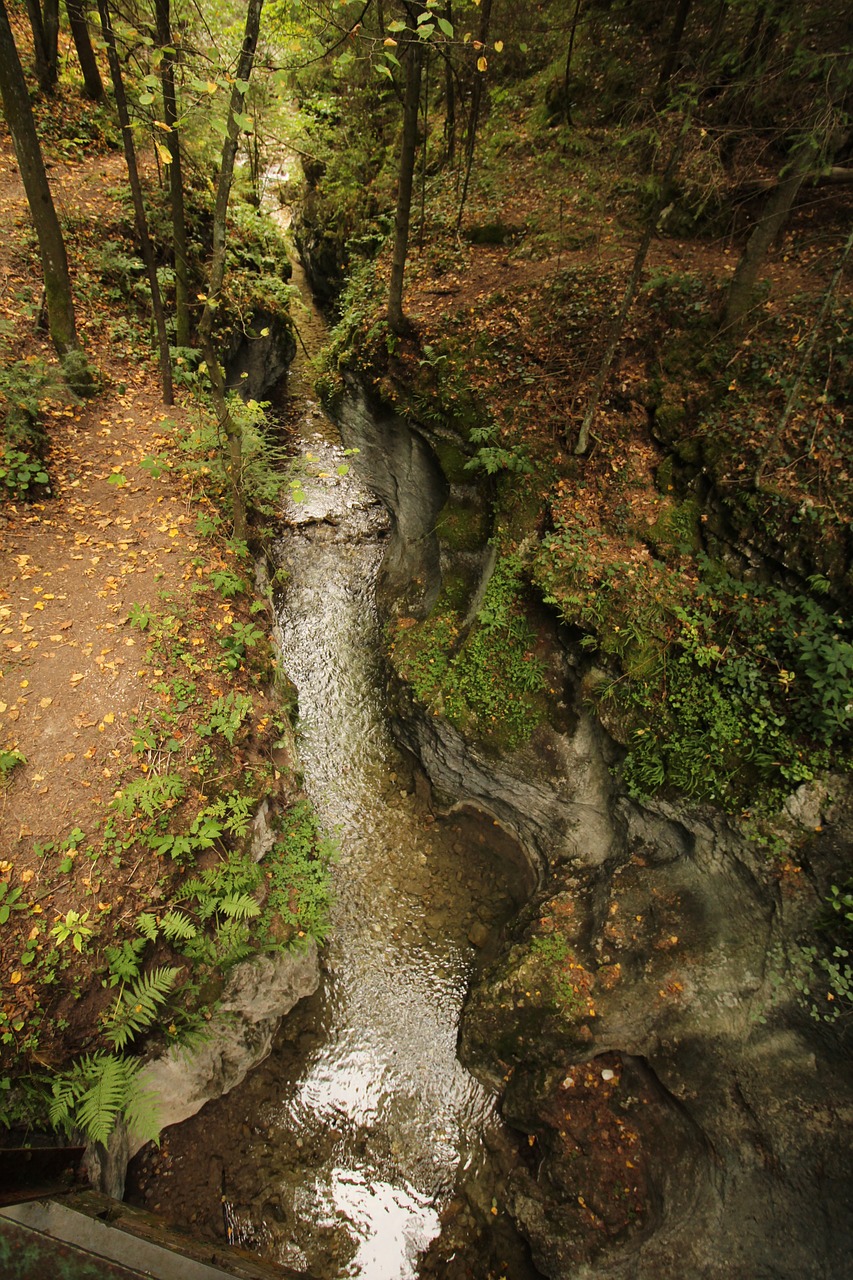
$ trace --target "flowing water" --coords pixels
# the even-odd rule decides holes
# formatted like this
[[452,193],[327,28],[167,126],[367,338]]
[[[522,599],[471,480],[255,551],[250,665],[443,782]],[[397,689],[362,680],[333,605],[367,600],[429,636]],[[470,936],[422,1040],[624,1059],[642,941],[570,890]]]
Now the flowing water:
[[[460,1011],[479,948],[516,909],[527,888],[522,867],[508,856],[504,834],[481,815],[463,814],[436,820],[414,794],[411,773],[395,752],[386,717],[374,583],[388,535],[388,517],[357,473],[359,459],[346,457],[334,430],[313,400],[303,353],[289,376],[287,410],[296,427],[304,501],[289,504],[278,556],[288,579],[277,622],[283,666],[298,690],[300,754],[307,791],[324,825],[339,841],[332,934],[324,953],[324,977],[319,994],[291,1014],[270,1058],[239,1088],[184,1126],[184,1151],[207,1140],[219,1148],[204,1176],[221,1195],[229,1238],[282,1264],[327,1280],[358,1275],[369,1280],[403,1280],[415,1276],[418,1256],[439,1231],[441,1212],[461,1180],[489,1179],[490,1152],[501,1143],[492,1097],[457,1061],[456,1045]],[[303,337],[321,323],[314,313],[297,319]],[[180,1137],[169,1176],[180,1178]]]

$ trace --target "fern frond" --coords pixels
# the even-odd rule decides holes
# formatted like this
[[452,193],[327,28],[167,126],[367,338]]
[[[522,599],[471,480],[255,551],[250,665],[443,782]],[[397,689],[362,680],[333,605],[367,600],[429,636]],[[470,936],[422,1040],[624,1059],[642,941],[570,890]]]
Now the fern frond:
[[166,1000],[180,971],[179,968],[164,966],[139,977],[130,988],[123,991],[118,998],[105,1033],[117,1049],[123,1049],[134,1037],[147,1028],[155,1021],[159,1008]]
[[180,911],[172,909],[163,916],[160,922],[160,927],[163,934],[169,941],[182,940],[188,940],[194,938],[197,933],[197,928],[189,917]]
[[154,1142],[159,1148],[161,1128],[159,1110],[159,1100],[152,1088],[141,1088],[138,1080],[134,1080],[125,1108],[125,1116],[128,1126],[136,1136],[145,1142]]
[[124,1110],[130,1098],[133,1079],[140,1066],[137,1062],[110,1054],[101,1053],[84,1058],[79,1065],[81,1078],[89,1084],[78,1100],[74,1120],[90,1140],[103,1143],[107,1142],[119,1116]]
[[186,786],[179,774],[165,774],[142,777],[128,784],[112,802],[112,807],[125,816],[131,818],[137,809],[150,818],[171,802],[178,800],[185,794]]
[[232,919],[239,920],[260,916],[261,909],[256,900],[246,893],[233,893],[220,899],[217,905],[220,912]]
[[76,1097],[76,1093],[73,1080],[67,1077],[61,1077],[53,1082],[52,1089],[52,1096],[49,1106],[49,1116],[51,1127],[64,1130],[68,1134],[73,1126],[73,1110]]
[[156,941],[158,934],[158,928],[156,917],[151,913],[143,912],[137,917],[136,924],[136,928],[144,937],[150,941]]

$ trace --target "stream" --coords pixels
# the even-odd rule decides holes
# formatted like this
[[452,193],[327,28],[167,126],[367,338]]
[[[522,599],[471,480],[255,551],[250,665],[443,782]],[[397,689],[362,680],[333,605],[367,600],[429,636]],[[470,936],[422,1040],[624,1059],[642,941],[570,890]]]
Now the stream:
[[[529,873],[514,843],[487,816],[467,810],[437,819],[415,793],[411,769],[394,748],[387,717],[375,583],[389,535],[389,517],[314,399],[306,351],[301,349],[288,378],[283,410],[294,438],[303,495],[287,503],[276,557],[288,580],[277,613],[277,639],[284,669],[299,693],[298,741],[305,788],[325,828],[338,842],[332,932],[324,951],[321,989],[288,1017],[269,1057],[240,1086],[167,1135],[147,1205],[185,1218],[187,1227],[225,1232],[231,1242],[317,1280],[362,1276],[374,1280],[406,1280],[417,1275],[418,1259],[440,1232],[442,1213],[462,1183],[486,1220],[509,1146],[490,1093],[459,1064],[455,1050],[461,1009],[477,958],[530,892]],[[322,319],[309,301],[295,316],[306,347],[316,350],[324,335]]]

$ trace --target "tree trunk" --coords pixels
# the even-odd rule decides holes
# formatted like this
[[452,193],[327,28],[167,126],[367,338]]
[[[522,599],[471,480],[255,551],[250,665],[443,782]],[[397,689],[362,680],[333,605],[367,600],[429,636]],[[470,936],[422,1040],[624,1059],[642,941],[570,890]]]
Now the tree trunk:
[[93,101],[100,101],[103,97],[103,84],[91,41],[88,25],[85,16],[82,0],[66,0],[66,10],[72,37],[83,77],[85,94]]
[[402,303],[403,283],[408,246],[412,193],[416,152],[423,49],[418,35],[410,35],[407,40],[406,63],[407,68],[402,139],[399,166],[398,187],[395,220],[395,236],[387,310],[388,322],[394,332],[401,333],[406,326]]
[[59,10],[59,0],[43,0],[43,24],[45,47],[51,86],[55,86],[58,72],[58,40],[60,19]]
[[158,350],[163,402],[170,406],[174,401],[171,364],[164,312],[142,193],[119,57],[109,9],[108,0],[98,0],[102,31],[107,51],[125,155],[128,178],[133,200],[137,231],[151,291],[152,309],[158,340]]
[[783,172],[748,240],[729,287],[721,328],[732,331],[736,337],[755,302],[758,274],[765,261],[768,250],[784,226],[802,184],[815,165],[818,148],[815,138],[809,138],[796,149],[790,163]]
[[243,541],[247,538],[248,529],[245,502],[242,490],[242,437],[240,425],[235,421],[228,408],[223,375],[212,341],[213,316],[221,293],[225,270],[227,213],[239,135],[239,129],[235,117],[242,112],[245,97],[238,86],[249,82],[258,38],[263,0],[248,0],[244,37],[231,95],[225,141],[223,145],[214,211],[212,255],[208,291],[199,328],[199,334],[210,377],[216,415],[227,446],[227,464],[235,537]]
[[170,0],[155,0],[157,36],[162,51],[161,78],[164,112],[164,123],[168,125],[167,144],[171,157],[169,172],[175,281],[176,344],[179,347],[189,347],[190,340],[188,254],[182,171],[181,148],[174,76],[175,56],[173,51],[170,18]]
[[46,296],[50,337],[60,357],[79,348],[66,252],[64,242],[47,180],[26,84],[12,35],[4,0],[0,0],[0,88],[5,118],[11,132],[21,176],[38,239]]
[[655,109],[660,111],[665,104],[668,84],[675,70],[685,26],[692,4],[692,0],[679,0],[665,56],[661,68],[657,87],[655,93]]
[[[452,168],[455,160],[456,130],[456,89],[452,59],[448,51],[445,61],[445,124],[444,129],[447,161]],[[445,20],[453,26],[453,11],[452,0],[447,0],[445,7]]]
[[[483,72],[478,71],[474,83],[468,129],[466,140],[466,165],[462,191],[456,221],[456,232],[458,236],[464,210],[473,164],[477,130],[482,99]],[[492,0],[482,0],[478,40],[485,48],[488,40],[492,4]]]
[[576,0],[573,14],[564,72],[563,95],[563,121],[568,125],[572,125],[571,106],[571,75],[574,49],[581,4],[581,0]]
[[51,77],[43,20],[39,0],[26,0],[26,6],[32,35],[34,62],[37,82],[42,93],[52,94],[55,78]]

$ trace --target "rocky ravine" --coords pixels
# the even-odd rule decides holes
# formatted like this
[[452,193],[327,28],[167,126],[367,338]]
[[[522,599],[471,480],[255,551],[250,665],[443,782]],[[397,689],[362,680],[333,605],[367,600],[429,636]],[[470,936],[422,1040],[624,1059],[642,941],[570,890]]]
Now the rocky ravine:
[[[848,1204],[853,1162],[845,1136],[853,1113],[853,1091],[844,1060],[841,1031],[811,1017],[792,982],[800,942],[814,922],[853,836],[853,803],[842,779],[833,791],[801,788],[786,814],[801,866],[780,871],[718,812],[658,803],[639,806],[622,794],[610,771],[616,750],[604,729],[577,705],[569,708],[566,731],[541,728],[526,748],[497,760],[435,716],[422,716],[404,688],[397,697],[399,739],[421,762],[440,807],[468,800],[485,808],[521,839],[538,869],[540,889],[499,958],[470,995],[461,1034],[465,1061],[501,1087],[505,1117],[529,1137],[530,1167],[513,1175],[503,1206],[530,1242],[537,1267],[551,1279],[698,1277],[756,1280],[760,1277],[833,1279],[845,1274],[852,1239]],[[387,415],[372,415],[358,395],[344,401],[340,414],[345,443],[384,463],[375,486],[390,508],[398,537],[389,562],[397,581],[406,563],[422,608],[429,601],[440,556],[435,543],[435,514],[445,495],[426,437]]]

